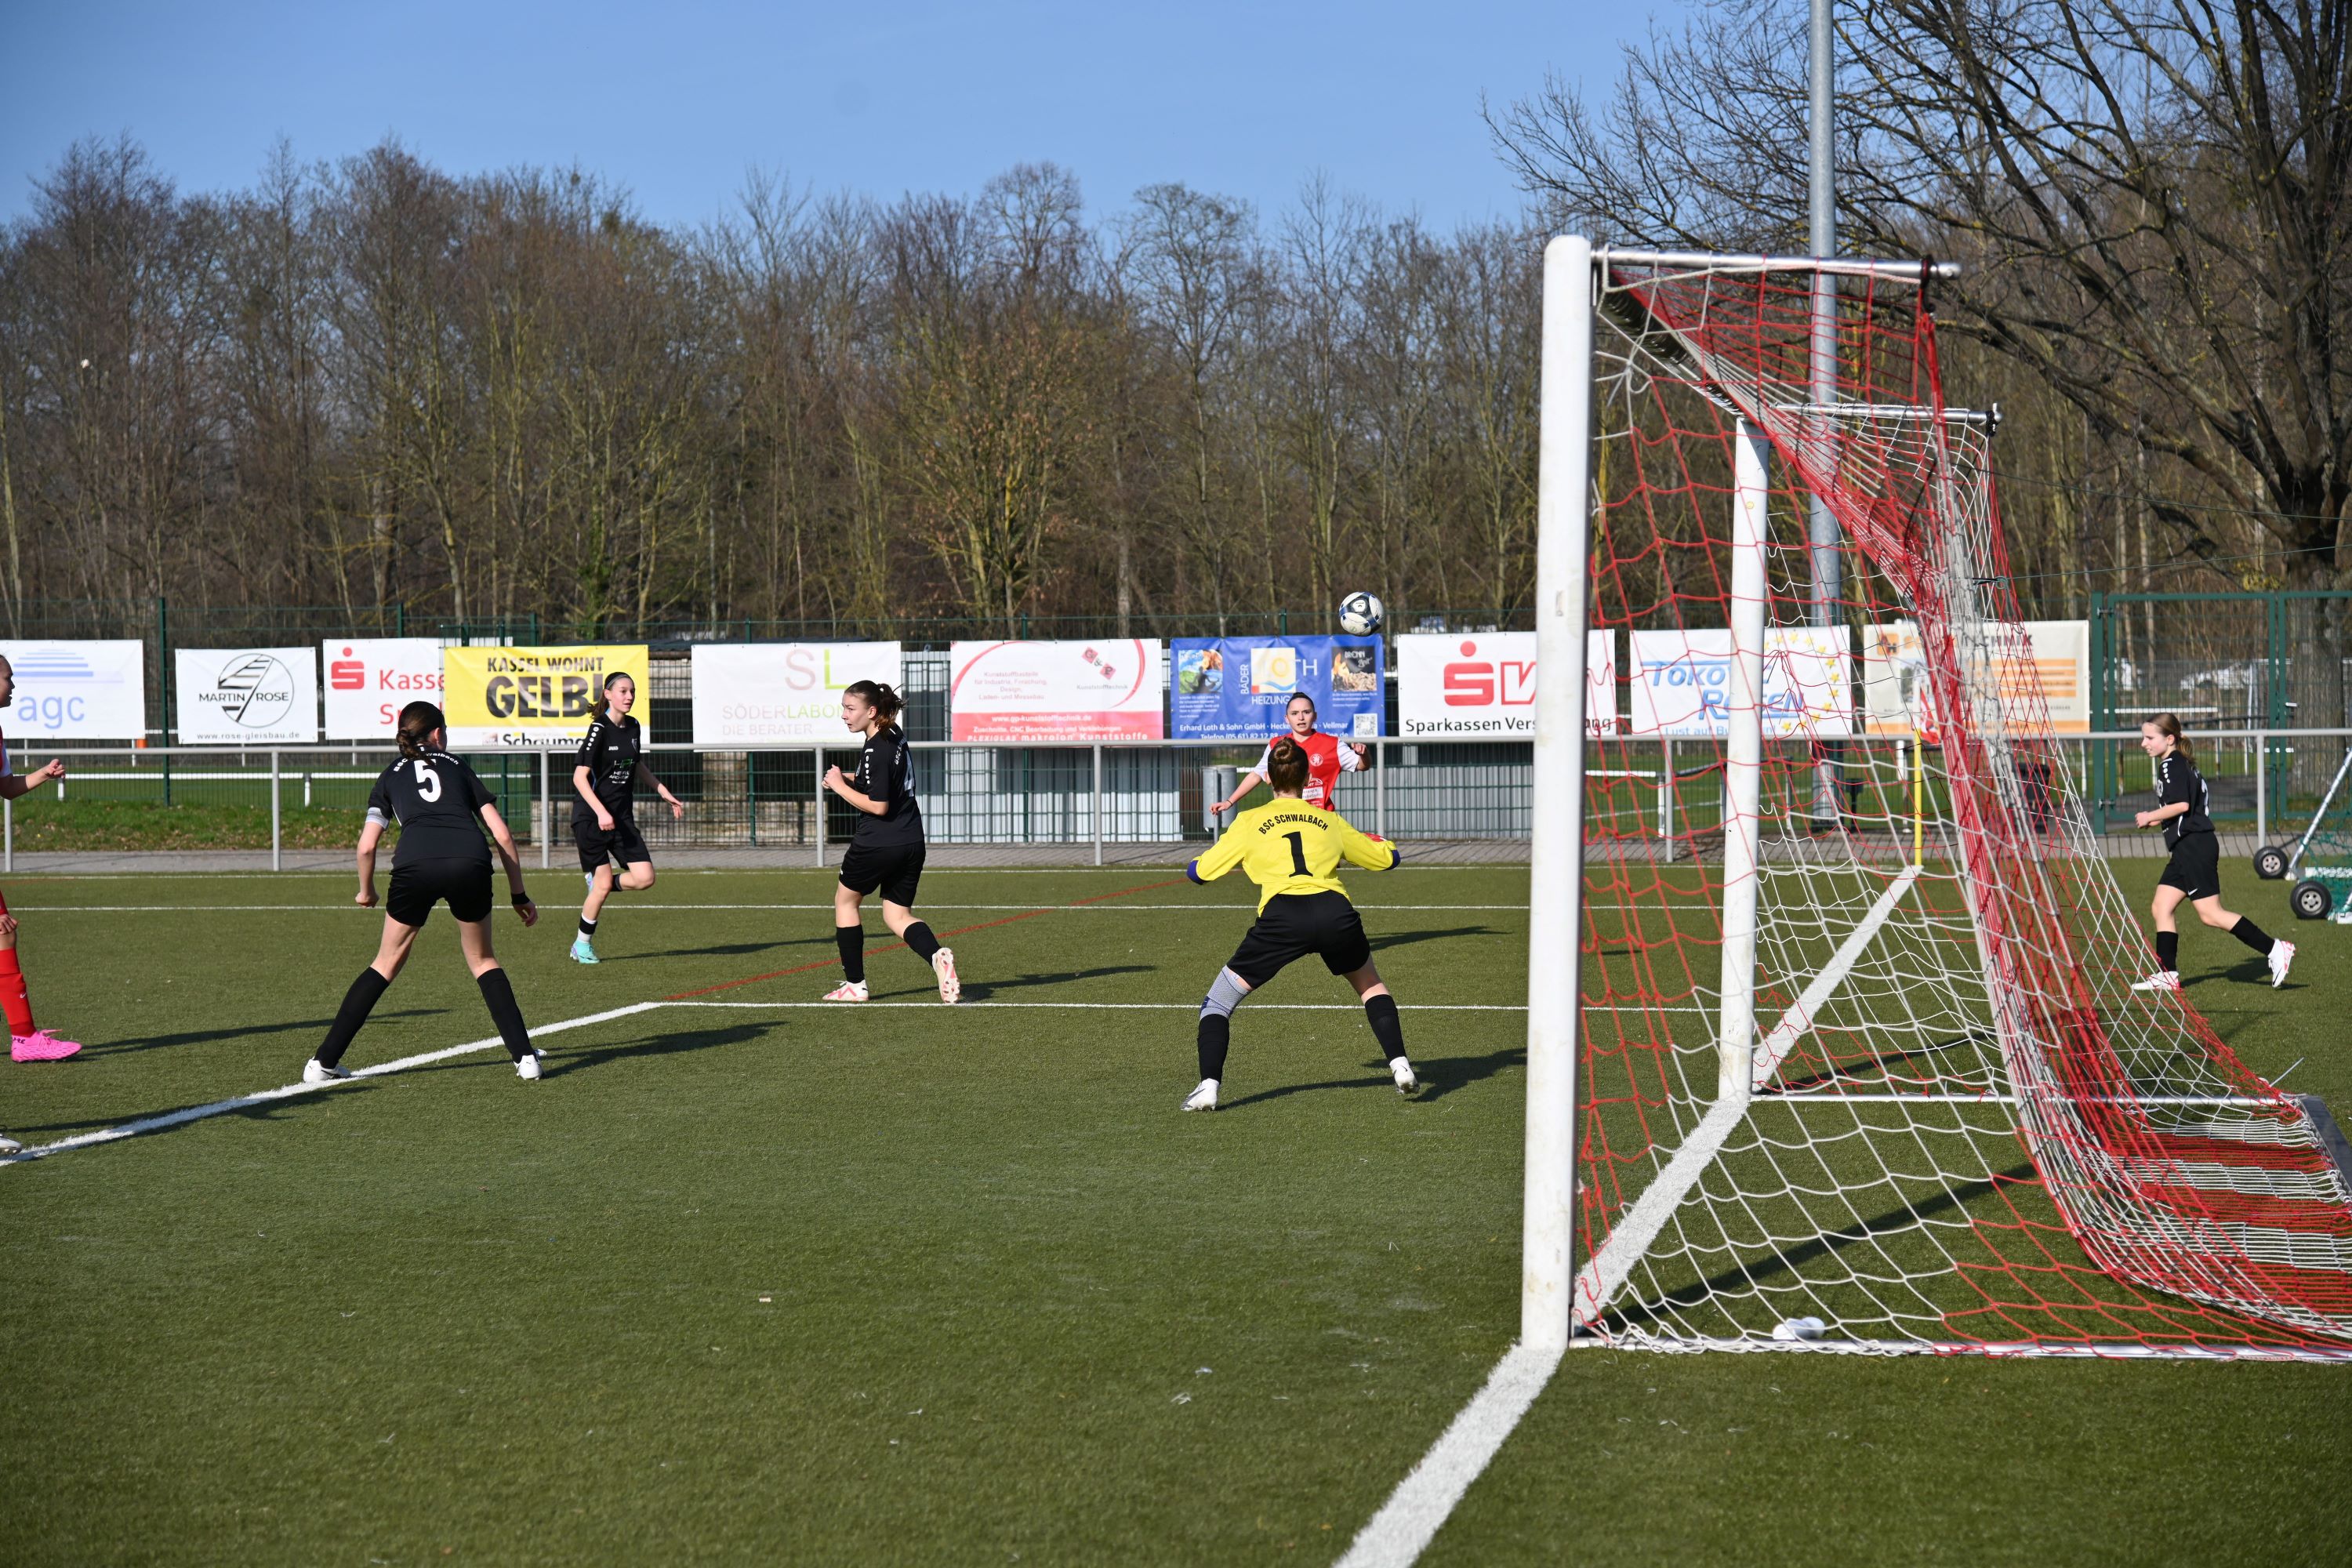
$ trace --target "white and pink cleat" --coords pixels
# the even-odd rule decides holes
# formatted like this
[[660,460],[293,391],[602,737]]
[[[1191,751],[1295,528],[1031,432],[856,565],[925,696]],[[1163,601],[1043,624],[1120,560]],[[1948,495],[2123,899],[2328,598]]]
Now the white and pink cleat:
[[869,994],[867,982],[847,982],[824,995],[823,1001],[854,1003],[866,1001]]

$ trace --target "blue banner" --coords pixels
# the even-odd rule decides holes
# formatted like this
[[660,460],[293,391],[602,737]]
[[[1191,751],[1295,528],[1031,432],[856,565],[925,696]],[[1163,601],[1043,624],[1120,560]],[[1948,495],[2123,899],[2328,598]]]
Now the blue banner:
[[1285,710],[1293,695],[1303,693],[1316,701],[1318,731],[1353,740],[1382,735],[1385,709],[1383,638],[1380,637],[1276,636],[1173,640],[1171,659],[1171,734],[1176,739],[1268,739],[1286,727]]

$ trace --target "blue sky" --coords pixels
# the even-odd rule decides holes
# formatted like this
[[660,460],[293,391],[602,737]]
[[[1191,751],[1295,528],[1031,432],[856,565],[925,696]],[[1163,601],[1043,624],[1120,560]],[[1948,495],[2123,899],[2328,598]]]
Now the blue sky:
[[1646,30],[1650,7],[1591,0],[1313,3],[1060,3],[842,5],[602,4],[602,0],[180,5],[6,1],[0,81],[0,219],[27,211],[31,182],[78,136],[131,133],[184,190],[248,185],[280,135],[304,162],[349,156],[389,134],[450,172],[577,163],[627,185],[648,217],[688,225],[719,215],[755,163],[821,190],[969,192],[1013,162],[1052,160],[1076,171],[1095,212],[1119,207],[1137,186],[1171,179],[1278,208],[1315,170],[1394,211],[1415,207],[1438,228],[1517,212],[1519,195],[1492,153],[1478,112],[1482,91],[1499,105],[1538,89],[1548,68],[1601,88],[1615,74],[1620,38]]

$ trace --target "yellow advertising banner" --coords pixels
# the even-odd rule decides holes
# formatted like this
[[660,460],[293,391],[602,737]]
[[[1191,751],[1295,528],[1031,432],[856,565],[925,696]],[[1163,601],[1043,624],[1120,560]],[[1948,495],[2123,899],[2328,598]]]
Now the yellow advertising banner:
[[633,677],[639,695],[635,710],[643,724],[648,712],[650,654],[646,645],[565,647],[452,647],[443,649],[445,686],[442,700],[453,749],[559,749],[576,743],[585,731],[592,706],[608,677],[617,671]]

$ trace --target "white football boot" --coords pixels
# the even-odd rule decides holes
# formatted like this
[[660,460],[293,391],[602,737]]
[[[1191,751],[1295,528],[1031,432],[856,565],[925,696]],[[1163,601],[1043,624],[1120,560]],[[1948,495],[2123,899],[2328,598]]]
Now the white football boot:
[[829,1002],[860,1003],[868,1000],[869,993],[867,982],[863,981],[845,983],[834,990],[824,994],[821,999]]
[[1407,1057],[1402,1056],[1391,1060],[1389,1065],[1396,1089],[1400,1094],[1410,1096],[1417,1091],[1419,1083]]
[[22,1143],[0,1133],[0,1155],[11,1154],[22,1152],[25,1147]]
[[1181,1109],[1185,1111],[1213,1111],[1218,1109],[1219,1079],[1205,1078],[1184,1101]]
[[2180,988],[2180,976],[2177,971],[2159,971],[2133,984],[2131,989],[2137,992],[2178,992]]
[[942,1003],[954,1004],[960,1001],[961,990],[952,950],[942,947],[935,952],[930,962],[938,979],[940,996]]
[[2297,950],[2294,943],[2280,940],[2274,940],[2267,959],[2273,987],[2277,988],[2284,984]]
[[303,1070],[302,1080],[306,1085],[320,1085],[349,1079],[352,1076],[349,1070],[328,1066],[314,1058],[307,1063]]
[[541,1078],[541,1060],[538,1053],[534,1052],[518,1060],[515,1065],[519,1078],[526,1081],[540,1081]]

